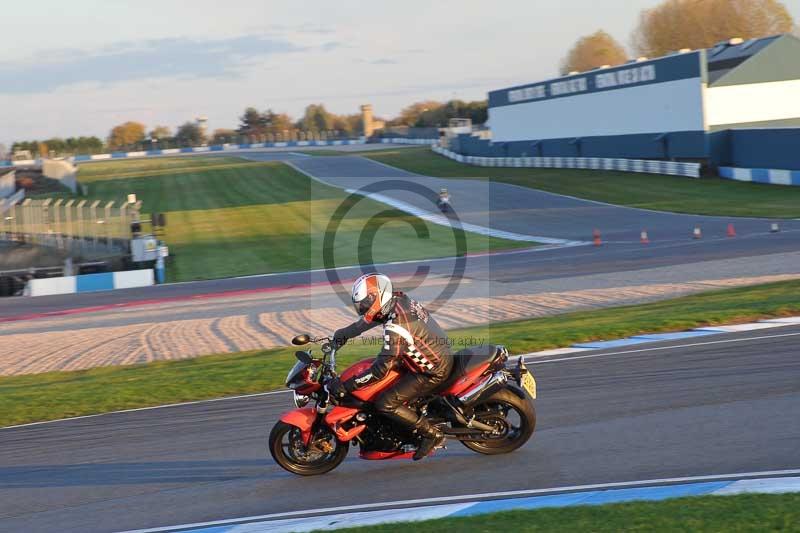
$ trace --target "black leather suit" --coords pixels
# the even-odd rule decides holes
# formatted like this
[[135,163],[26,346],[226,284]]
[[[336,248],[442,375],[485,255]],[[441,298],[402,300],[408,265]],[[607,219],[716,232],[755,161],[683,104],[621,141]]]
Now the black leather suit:
[[384,391],[374,402],[375,409],[402,424],[412,426],[418,421],[417,413],[404,405],[410,400],[429,394],[448,378],[453,368],[454,359],[445,333],[423,306],[403,293],[394,293],[390,310],[382,322],[367,323],[363,318],[347,327],[336,332],[336,340],[340,344],[367,331],[379,323],[383,324],[383,347],[368,370],[344,382],[343,385],[348,392],[362,388],[381,379],[393,368],[405,371],[404,375],[390,388]]

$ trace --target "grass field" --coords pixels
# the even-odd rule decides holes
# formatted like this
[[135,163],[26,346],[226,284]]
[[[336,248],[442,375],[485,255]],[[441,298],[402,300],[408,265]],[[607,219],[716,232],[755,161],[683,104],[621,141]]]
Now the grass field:
[[[134,192],[143,203],[143,212],[166,212],[167,228],[163,237],[174,257],[168,262],[167,281],[182,281],[316,268],[322,267],[322,242],[332,215],[347,197],[341,190],[319,184],[288,166],[277,162],[261,163],[226,157],[193,157],[189,158],[166,158],[94,163],[80,166],[79,180],[88,185],[90,199],[121,200]],[[456,253],[455,241],[449,228],[427,224],[428,236],[419,239],[411,223],[420,220],[372,201],[365,200],[357,203],[336,232],[335,257],[337,266],[353,265],[369,249],[375,262],[448,256]],[[467,234],[467,248],[471,252],[531,245]],[[373,247],[359,241],[363,228],[370,222],[378,231]]]
[[785,494],[747,494],[731,496],[708,496],[671,499],[659,502],[635,502],[590,506],[575,506],[560,508],[549,508],[527,511],[510,511],[469,517],[453,518],[336,530],[345,533],[430,533],[449,532],[470,533],[499,532],[588,532],[603,533],[656,531],[661,532],[772,532],[800,532],[800,493]]
[[[0,426],[162,404],[266,391],[281,388],[287,371],[293,363],[293,349],[288,348],[208,356],[186,360],[68,372],[57,372],[0,378]],[[582,312],[448,332],[456,346],[470,338],[504,344],[515,354],[593,340],[618,338],[645,332],[675,331],[698,326],[754,320],[760,318],[800,314],[800,280],[718,291],[654,303]],[[355,339],[339,353],[340,370],[354,361],[374,353],[374,345]]]
[[609,203],[649,209],[697,214],[779,218],[800,218],[800,187],[780,186],[739,182],[717,178],[694,179],[674,176],[591,170],[506,168],[477,167],[459,163],[434,153],[428,148],[412,148],[361,155],[408,171],[429,176],[486,179]]

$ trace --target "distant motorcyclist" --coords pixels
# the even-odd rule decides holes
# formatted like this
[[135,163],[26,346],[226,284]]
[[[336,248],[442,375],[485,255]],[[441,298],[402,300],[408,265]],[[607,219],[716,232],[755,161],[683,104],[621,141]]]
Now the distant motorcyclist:
[[450,205],[450,197],[447,188],[441,188],[438,196],[437,203],[438,208],[443,212],[445,212],[449,209]]
[[352,291],[352,302],[361,318],[352,324],[335,332],[334,341],[338,347],[379,324],[383,325],[383,347],[368,370],[343,382],[337,378],[328,384],[328,389],[335,398],[342,398],[346,394],[380,380],[393,368],[405,373],[396,383],[380,395],[374,403],[375,410],[416,432],[421,440],[413,458],[419,460],[430,454],[435,448],[444,442],[444,435],[415,411],[406,406],[408,402],[432,392],[449,377],[453,367],[453,356],[445,333],[422,305],[401,292],[393,292],[391,280],[387,276],[375,273],[363,275],[355,281]]

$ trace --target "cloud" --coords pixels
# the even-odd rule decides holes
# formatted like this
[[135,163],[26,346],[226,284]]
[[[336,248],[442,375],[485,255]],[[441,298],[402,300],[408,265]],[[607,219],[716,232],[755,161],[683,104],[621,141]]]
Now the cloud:
[[168,78],[228,78],[240,76],[241,68],[249,62],[272,55],[300,52],[308,49],[283,39],[256,35],[246,35],[238,37],[216,40],[201,40],[185,38],[176,38],[114,43],[96,51],[78,50],[54,50],[37,53],[37,59],[23,62],[0,63],[0,93],[19,94],[49,92],[64,86],[89,83],[104,84],[115,84],[134,80]]

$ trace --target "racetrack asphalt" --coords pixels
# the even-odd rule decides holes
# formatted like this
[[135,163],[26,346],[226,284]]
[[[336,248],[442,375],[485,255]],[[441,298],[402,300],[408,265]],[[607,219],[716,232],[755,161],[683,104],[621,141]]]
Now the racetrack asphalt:
[[800,468],[797,443],[800,439],[800,391],[799,326],[653,344],[629,350],[613,350],[531,360],[539,387],[537,432],[525,447],[507,456],[483,457],[455,443],[421,464],[408,461],[371,462],[358,460],[354,451],[338,469],[321,477],[301,478],[284,472],[270,459],[265,445],[270,428],[291,402],[285,393],[114,414],[0,430],[0,531],[100,532],[161,526],[334,506],[486,492],[690,476]]
[[[356,189],[388,179],[421,184],[433,191],[448,187],[461,220],[506,231],[584,241],[591,240],[593,228],[600,229],[604,245],[600,247],[559,248],[541,251],[468,258],[468,275],[479,279],[499,281],[525,281],[565,279],[593,274],[640,271],[661,267],[697,264],[700,269],[703,262],[773,256],[772,266],[796,272],[797,261],[790,254],[800,250],[800,220],[780,220],[780,233],[769,233],[770,220],[671,214],[608,205],[500,183],[488,183],[477,180],[442,179],[419,176],[357,156],[319,157],[298,157],[287,153],[254,151],[236,154],[254,160],[291,159],[291,163],[304,172],[337,186]],[[31,298],[0,298],[0,319],[30,314],[57,312],[82,307],[111,305],[165,298],[183,298],[224,291],[249,290],[324,282],[326,274],[301,272],[241,278],[200,281],[128,290]],[[389,274],[414,272],[418,265],[428,266],[434,275],[452,272],[452,261],[415,261],[381,268]],[[384,191],[383,193],[427,210],[435,209],[430,199],[402,191]],[[360,273],[360,268],[341,268],[338,273],[343,279],[354,278]],[[693,227],[699,224],[705,237],[698,241],[691,238]],[[647,228],[651,244],[639,244],[639,231]],[[728,222],[735,225],[737,238],[725,237]],[[762,275],[769,272],[753,270],[752,275]]]

